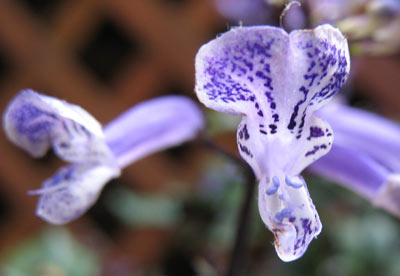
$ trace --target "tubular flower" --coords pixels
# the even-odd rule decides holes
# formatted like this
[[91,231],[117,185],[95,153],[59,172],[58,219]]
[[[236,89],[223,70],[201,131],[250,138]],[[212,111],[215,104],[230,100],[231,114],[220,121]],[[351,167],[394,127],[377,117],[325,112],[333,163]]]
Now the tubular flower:
[[329,125],[313,113],[327,103],[337,92],[347,77],[350,65],[347,41],[338,30],[329,25],[322,25],[313,30],[300,30],[287,33],[281,28],[267,26],[234,28],[201,47],[196,57],[196,93],[202,103],[217,111],[244,115],[237,131],[237,141],[239,152],[252,168],[259,181],[258,196],[258,204],[261,217],[265,224],[275,234],[275,248],[280,258],[285,261],[292,261],[302,256],[312,239],[321,232],[321,223],[303,179],[300,174],[303,169],[330,150],[334,136]]
[[122,169],[131,163],[156,151],[179,144],[194,137],[203,126],[202,116],[198,108],[190,99],[180,96],[166,96],[144,102],[133,107],[102,128],[100,124],[87,112],[80,107],[52,97],[42,95],[28,89],[20,92],[9,104],[3,116],[3,126],[7,136],[14,144],[28,152],[31,156],[36,158],[44,156],[51,146],[57,156],[72,164],[58,170],[56,174],[42,184],[42,188],[29,193],[40,195],[36,214],[52,224],[62,224],[70,222],[81,215],[95,203],[103,187],[110,179],[118,177]]
[[318,114],[323,118],[329,120],[335,133],[335,142],[330,152],[309,167],[312,172],[334,180],[346,187],[349,188],[370,200],[373,204],[386,210],[399,217],[400,214],[400,127],[389,120],[369,112],[339,104],[332,104],[319,111]]

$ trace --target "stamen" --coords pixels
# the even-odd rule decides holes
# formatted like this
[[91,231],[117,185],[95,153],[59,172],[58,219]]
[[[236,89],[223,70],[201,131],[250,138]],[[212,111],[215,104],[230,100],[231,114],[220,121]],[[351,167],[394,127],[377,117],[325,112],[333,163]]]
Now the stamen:
[[270,188],[266,190],[267,195],[272,195],[276,193],[277,192],[280,185],[280,182],[278,177],[277,176],[273,176],[272,178],[272,182],[273,186]]
[[297,189],[303,187],[304,185],[304,181],[299,177],[294,177],[288,178],[290,177],[286,176],[285,181],[287,185]]
[[27,194],[30,195],[40,195],[52,193],[57,191],[61,189],[66,187],[68,185],[65,183],[62,184],[49,187],[45,187],[40,189],[27,191]]

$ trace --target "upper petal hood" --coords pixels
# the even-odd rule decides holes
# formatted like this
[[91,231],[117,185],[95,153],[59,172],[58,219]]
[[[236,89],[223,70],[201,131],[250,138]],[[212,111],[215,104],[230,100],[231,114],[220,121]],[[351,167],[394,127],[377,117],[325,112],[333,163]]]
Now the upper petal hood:
[[3,126],[7,136],[13,143],[27,151],[34,157],[43,157],[51,146],[55,153],[64,160],[70,162],[100,162],[114,158],[105,142],[101,126],[90,114],[80,107],[55,98],[39,94],[29,89],[21,91],[9,104],[3,117]]

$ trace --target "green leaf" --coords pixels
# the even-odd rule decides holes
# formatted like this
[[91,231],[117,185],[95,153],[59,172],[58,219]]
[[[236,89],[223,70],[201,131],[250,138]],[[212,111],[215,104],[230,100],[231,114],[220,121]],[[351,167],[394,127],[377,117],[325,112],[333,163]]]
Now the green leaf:
[[1,275],[10,276],[61,276],[99,275],[100,273],[98,256],[81,245],[65,228],[59,227],[54,227],[46,229],[37,236],[32,239],[26,241],[14,249],[7,255],[2,265]]

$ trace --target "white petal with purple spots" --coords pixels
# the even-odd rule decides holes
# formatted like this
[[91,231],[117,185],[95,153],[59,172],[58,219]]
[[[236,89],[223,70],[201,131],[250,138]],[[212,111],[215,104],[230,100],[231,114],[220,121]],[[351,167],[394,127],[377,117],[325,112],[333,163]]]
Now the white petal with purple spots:
[[92,116],[80,107],[55,98],[39,94],[27,88],[19,93],[8,106],[3,118],[3,126],[7,136],[13,143],[27,151],[34,157],[43,157],[51,146],[55,153],[64,160],[70,162],[87,162],[92,161],[99,162],[109,160],[114,158],[105,142],[101,126]]
[[304,168],[328,152],[332,144],[333,134],[329,125],[313,114],[334,96],[347,78],[350,64],[347,42],[339,30],[329,25],[322,25],[313,30],[298,30],[287,34],[283,29],[269,26],[245,27],[234,28],[201,47],[196,57],[196,93],[201,102],[210,108],[223,112],[244,115],[236,133],[240,155],[250,164],[259,180],[259,206],[261,215],[266,225],[276,236],[276,248],[280,257],[287,262],[302,256],[310,242],[321,231],[321,225],[303,179],[299,175]]

